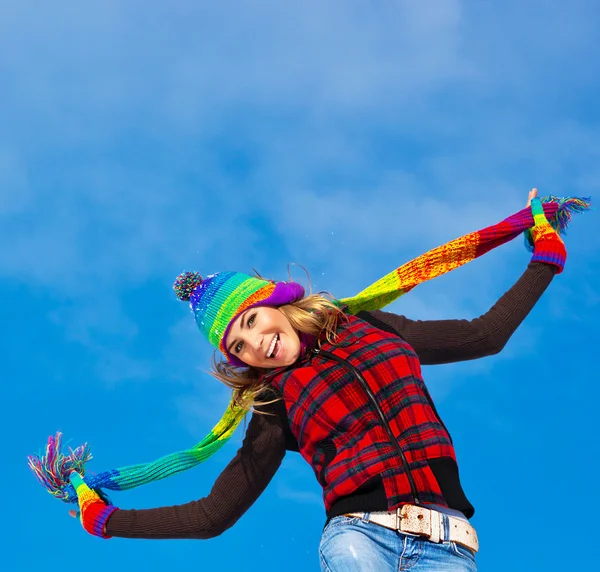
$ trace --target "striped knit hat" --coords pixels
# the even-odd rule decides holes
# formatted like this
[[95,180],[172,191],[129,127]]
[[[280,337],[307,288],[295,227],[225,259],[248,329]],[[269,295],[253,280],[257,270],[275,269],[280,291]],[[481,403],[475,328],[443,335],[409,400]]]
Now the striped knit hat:
[[211,344],[222,352],[231,364],[238,366],[245,366],[243,362],[228,352],[225,343],[229,329],[235,318],[249,308],[259,306],[281,306],[301,299],[305,293],[304,289],[300,284],[293,282],[275,282],[236,272],[222,272],[203,278],[196,272],[184,272],[177,277],[173,288],[178,298],[183,301],[189,301],[198,327]]

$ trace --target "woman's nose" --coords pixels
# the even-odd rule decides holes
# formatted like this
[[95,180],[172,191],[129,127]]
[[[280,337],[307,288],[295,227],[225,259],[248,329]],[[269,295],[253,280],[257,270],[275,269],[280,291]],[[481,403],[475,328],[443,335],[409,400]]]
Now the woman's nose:
[[258,335],[256,335],[254,339],[253,341],[252,339],[252,346],[255,352],[259,353],[262,349],[262,337]]

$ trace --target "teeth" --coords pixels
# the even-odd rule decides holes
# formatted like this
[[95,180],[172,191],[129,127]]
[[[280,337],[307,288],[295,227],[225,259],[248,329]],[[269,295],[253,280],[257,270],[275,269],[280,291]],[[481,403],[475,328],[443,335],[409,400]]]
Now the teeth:
[[269,349],[267,353],[267,358],[273,357],[272,356],[272,355],[275,349],[276,343],[278,339],[278,335],[275,335],[270,345]]

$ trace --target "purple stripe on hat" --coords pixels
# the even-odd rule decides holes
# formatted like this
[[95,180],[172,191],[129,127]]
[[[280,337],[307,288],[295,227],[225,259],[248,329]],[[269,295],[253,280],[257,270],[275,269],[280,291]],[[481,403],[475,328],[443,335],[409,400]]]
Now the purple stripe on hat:
[[303,286],[298,283],[292,282],[277,282],[275,288],[275,289],[269,298],[259,304],[261,305],[280,306],[301,299],[305,293]]
[[[278,307],[301,299],[305,293],[305,289],[301,284],[294,282],[279,282],[275,284],[275,289],[269,297],[245,308],[244,312],[251,308],[263,306],[267,306]],[[227,348],[227,336],[231,327],[237,315],[232,318],[227,327],[223,336],[223,346],[225,350],[225,354],[230,364],[239,367],[247,367],[247,364],[234,355],[230,354]]]

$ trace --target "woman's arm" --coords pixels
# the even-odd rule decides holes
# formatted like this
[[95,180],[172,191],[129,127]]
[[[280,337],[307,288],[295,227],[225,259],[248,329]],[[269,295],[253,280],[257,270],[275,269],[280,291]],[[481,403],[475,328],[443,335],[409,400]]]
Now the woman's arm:
[[415,350],[422,364],[426,365],[441,364],[474,359],[498,353],[525,318],[551,282],[556,271],[554,266],[538,262],[531,262],[521,277],[498,301],[487,313],[473,320],[445,320],[415,321],[402,316],[380,311],[362,312],[357,316],[385,330],[395,332],[409,343]]
[[265,489],[279,467],[286,452],[285,428],[284,421],[279,415],[261,414],[254,413],[248,425],[243,444],[233,459],[218,477],[209,495],[199,500],[176,506],[141,510],[118,510],[111,515],[106,525],[106,536],[154,539],[191,538],[204,539],[211,538],[219,535],[229,528],[245,513]]

